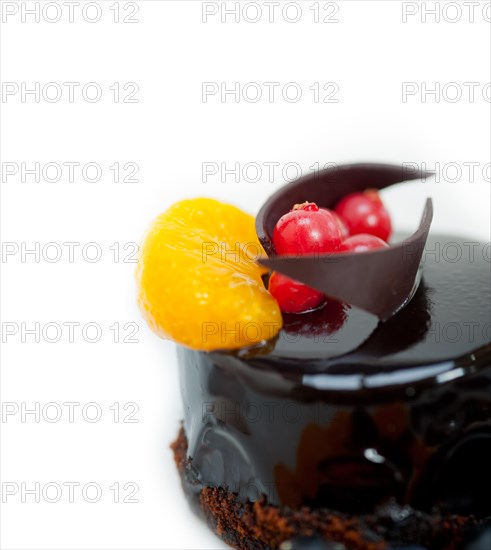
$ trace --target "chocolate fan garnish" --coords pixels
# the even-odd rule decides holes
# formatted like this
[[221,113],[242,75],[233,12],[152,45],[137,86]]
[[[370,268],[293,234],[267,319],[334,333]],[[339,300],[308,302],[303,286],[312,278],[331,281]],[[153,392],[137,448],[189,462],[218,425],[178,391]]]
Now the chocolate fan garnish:
[[262,265],[286,275],[321,291],[329,296],[358,307],[386,320],[403,307],[411,298],[417,287],[419,266],[433,216],[432,200],[427,199],[421,222],[417,230],[408,238],[387,248],[363,253],[319,254],[300,256],[276,256],[272,244],[272,235],[275,224],[282,215],[290,211],[293,205],[307,201],[314,202],[321,207],[332,208],[344,196],[350,193],[364,191],[369,188],[381,189],[404,181],[420,179],[433,173],[406,169],[401,166],[374,164],[354,164],[334,167],[308,175],[285,186],[269,198],[260,210],[256,219],[256,232],[269,257],[258,260]]

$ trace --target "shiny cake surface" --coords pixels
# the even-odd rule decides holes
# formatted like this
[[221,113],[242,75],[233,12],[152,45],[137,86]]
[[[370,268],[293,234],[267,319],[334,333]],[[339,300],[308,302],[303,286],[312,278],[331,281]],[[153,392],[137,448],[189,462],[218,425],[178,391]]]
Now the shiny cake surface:
[[242,500],[256,500],[265,495],[269,503],[297,508],[302,505],[331,508],[352,513],[368,511],[392,499],[428,512],[436,505],[454,513],[491,516],[491,298],[491,248],[454,237],[430,237],[423,257],[422,280],[409,305],[384,323],[358,309],[337,303],[308,314],[285,316],[285,325],[276,341],[235,352],[200,352],[180,347],[178,352],[182,392],[185,406],[184,427],[189,443],[190,473],[198,491],[202,486],[227,488]]

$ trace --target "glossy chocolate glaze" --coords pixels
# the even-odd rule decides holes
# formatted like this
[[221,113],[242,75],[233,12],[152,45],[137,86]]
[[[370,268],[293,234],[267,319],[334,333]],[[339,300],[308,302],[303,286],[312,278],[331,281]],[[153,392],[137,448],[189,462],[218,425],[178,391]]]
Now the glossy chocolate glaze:
[[203,486],[224,486],[244,500],[266,495],[271,504],[294,506],[308,505],[352,512],[369,511],[392,498],[426,512],[438,505],[451,512],[491,517],[491,262],[489,246],[475,245],[460,238],[430,236],[423,258],[422,281],[408,306],[384,323],[359,309],[331,302],[321,311],[285,317],[285,325],[276,341],[235,352],[201,352],[179,347],[181,387],[185,406],[184,426],[189,442],[188,455],[192,462],[188,474],[197,491]]

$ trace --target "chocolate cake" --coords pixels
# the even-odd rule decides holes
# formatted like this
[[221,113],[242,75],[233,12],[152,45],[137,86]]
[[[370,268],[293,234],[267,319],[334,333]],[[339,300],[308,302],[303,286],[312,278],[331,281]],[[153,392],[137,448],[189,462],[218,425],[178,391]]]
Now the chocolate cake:
[[406,173],[399,167],[379,165],[350,165],[317,173],[287,185],[269,199],[256,218],[257,234],[268,256],[259,258],[261,264],[325,293],[329,299],[318,308],[299,314],[282,312],[282,328],[273,337],[236,348],[212,349],[177,346],[184,414],[182,427],[172,447],[184,490],[196,512],[203,516],[221,539],[238,550],[284,549],[378,550],[404,548],[435,550],[487,550],[491,517],[491,257],[489,245],[456,236],[431,234],[432,204],[429,199],[417,230],[411,235],[394,235],[390,247],[361,254],[323,254],[289,257],[276,255],[272,237],[276,221],[295,204],[310,200],[328,210],[349,193],[421,178],[421,173]]
[[482,246],[475,247],[474,261],[446,262],[430,251],[451,242],[464,248],[464,241],[453,237],[430,237],[423,259],[423,279],[409,304],[385,323],[377,323],[369,314],[342,304],[337,311],[321,310],[303,315],[301,320],[288,318],[273,348],[207,353],[180,347],[178,353],[185,418],[174,452],[185,490],[223,540],[241,550],[278,548],[282,542],[294,536],[318,534],[328,540],[342,542],[347,549],[374,550],[416,542],[431,550],[457,550],[470,529],[491,516],[491,413],[490,266]]

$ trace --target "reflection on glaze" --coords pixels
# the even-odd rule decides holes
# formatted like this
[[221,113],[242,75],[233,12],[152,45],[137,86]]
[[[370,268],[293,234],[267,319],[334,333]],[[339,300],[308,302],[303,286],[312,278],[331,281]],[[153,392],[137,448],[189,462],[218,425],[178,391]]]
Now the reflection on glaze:
[[[460,262],[447,262],[444,255],[433,252],[443,249],[447,241],[466,250],[465,242],[456,238],[433,236],[428,239],[428,251],[423,254],[423,271],[421,284],[410,302],[401,311],[384,323],[379,323],[375,317],[354,307],[344,307],[342,311],[335,310],[342,322],[328,322],[325,330],[321,329],[322,336],[316,335],[314,315],[324,314],[323,310],[301,315],[290,315],[286,320],[288,327],[281,331],[274,344],[274,348],[250,364],[258,367],[305,374],[324,372],[339,378],[330,377],[335,387],[355,388],[360,384],[372,387],[384,385],[378,374],[393,371],[386,383],[393,384],[399,371],[401,384],[408,383],[412,376],[403,370],[415,366],[432,368],[435,364],[447,362],[449,370],[473,361],[471,356],[475,350],[481,350],[491,345],[491,264],[482,245],[474,247],[472,261],[464,256]],[[312,380],[314,386],[319,386],[314,377],[305,381]],[[376,373],[378,380],[369,380]],[[342,376],[351,377],[343,383]],[[421,370],[419,374],[424,377],[425,371]],[[293,320],[305,316],[305,320]],[[353,379],[355,373],[359,378]]]

